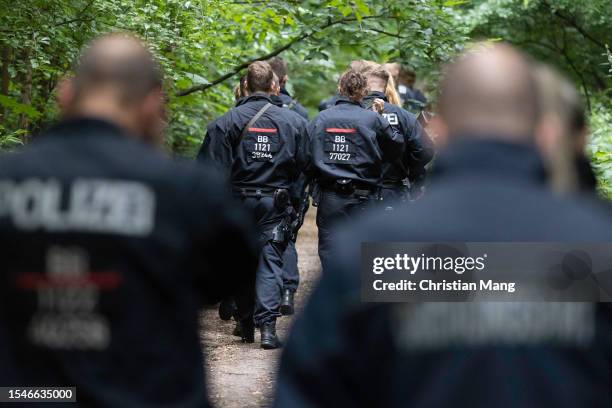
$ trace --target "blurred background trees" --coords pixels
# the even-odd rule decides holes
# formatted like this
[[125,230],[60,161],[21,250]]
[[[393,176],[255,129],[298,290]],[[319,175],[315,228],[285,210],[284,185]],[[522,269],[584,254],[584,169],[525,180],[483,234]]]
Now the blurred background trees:
[[170,107],[168,150],[181,155],[193,155],[201,142],[208,122],[233,104],[232,88],[244,67],[252,60],[277,54],[281,55],[291,64],[289,90],[314,115],[318,102],[333,93],[338,75],[352,59],[362,58],[383,61],[397,61],[416,70],[422,87],[435,99],[435,86],[440,67],[467,44],[477,39],[504,40],[516,44],[535,57],[555,65],[572,79],[581,90],[590,109],[593,134],[590,150],[607,192],[612,190],[612,107],[610,103],[612,92],[612,0],[592,0],[581,2],[570,0],[329,0],[325,1],[225,0],[0,0],[0,149],[10,149],[26,142],[55,120],[54,93],[57,80],[67,74],[81,47],[99,33],[121,30],[134,31],[147,40],[163,64]]

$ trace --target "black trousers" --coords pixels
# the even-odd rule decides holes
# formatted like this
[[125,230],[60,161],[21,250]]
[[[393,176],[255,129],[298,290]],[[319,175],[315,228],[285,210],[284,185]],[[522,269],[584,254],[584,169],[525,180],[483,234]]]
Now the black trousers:
[[338,225],[351,220],[361,212],[375,205],[376,201],[376,193],[369,196],[359,196],[352,194],[340,194],[333,190],[322,189],[320,196],[320,200],[317,211],[318,243],[318,251],[323,272],[329,267],[329,262],[332,258],[333,254],[333,232]]
[[290,240],[285,251],[283,255],[283,289],[287,289],[294,292],[297,290],[299,283],[298,254],[297,253],[295,243],[291,240]]
[[[254,305],[253,319],[256,326],[260,326],[265,323],[274,320],[281,315],[279,310],[283,285],[283,257],[287,244],[272,242],[272,231],[283,219],[287,215],[275,208],[272,196],[263,196],[259,197],[245,197],[241,200],[253,215],[259,229],[261,250],[258,268],[256,274],[254,293],[254,304],[251,299],[251,311]],[[240,315],[243,310],[248,307],[249,300],[244,297],[236,300]]]

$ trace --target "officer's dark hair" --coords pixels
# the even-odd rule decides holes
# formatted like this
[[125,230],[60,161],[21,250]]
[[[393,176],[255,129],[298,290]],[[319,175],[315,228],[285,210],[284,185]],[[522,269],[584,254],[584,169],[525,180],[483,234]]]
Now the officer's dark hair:
[[[85,48],[78,61],[74,70],[75,74],[72,81],[74,86],[77,101],[86,94],[105,87],[112,87],[118,91],[120,102],[127,104],[139,101],[154,89],[162,88],[163,79],[161,70],[153,55],[142,41],[131,33],[118,32],[104,35],[98,38]],[[122,47],[118,47],[120,43],[116,40],[124,41]]]
[[353,69],[349,69],[342,74],[338,83],[338,91],[340,95],[344,96],[353,101],[358,102],[362,100],[367,94],[368,90],[367,78],[364,74]]
[[266,93],[269,92],[272,86],[274,72],[269,64],[264,61],[256,61],[248,66],[246,77],[247,79],[247,86],[249,93],[262,92]]
[[246,80],[246,76],[242,76],[240,79],[238,84],[236,84],[233,90],[235,98],[236,102],[237,101],[242,98],[248,96]]
[[248,96],[248,92],[247,79],[246,75],[243,75],[240,80],[240,91],[241,97],[243,97]]
[[240,85],[239,83],[234,86],[233,91],[235,99],[236,102],[242,98],[241,92]]
[[281,58],[276,56],[267,60],[275,74],[278,76],[280,85],[283,84],[288,74],[287,63]]

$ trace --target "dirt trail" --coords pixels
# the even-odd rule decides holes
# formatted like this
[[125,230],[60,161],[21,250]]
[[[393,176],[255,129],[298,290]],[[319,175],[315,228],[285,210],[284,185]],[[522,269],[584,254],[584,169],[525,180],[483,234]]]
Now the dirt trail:
[[[256,342],[252,344],[242,344],[237,337],[230,335],[235,323],[220,321],[216,309],[207,309],[201,317],[205,326],[202,336],[207,365],[207,377],[210,400],[215,407],[223,408],[264,407],[269,405],[274,387],[274,380],[281,350],[266,351],[259,348],[259,332],[256,333]],[[320,266],[317,251],[317,233],[314,217],[316,213],[311,207],[298,238],[297,247],[301,280],[296,299],[297,313],[302,309],[304,301],[310,292],[319,274]],[[282,341],[286,339],[292,321],[291,317],[283,317],[278,320],[277,329]]]

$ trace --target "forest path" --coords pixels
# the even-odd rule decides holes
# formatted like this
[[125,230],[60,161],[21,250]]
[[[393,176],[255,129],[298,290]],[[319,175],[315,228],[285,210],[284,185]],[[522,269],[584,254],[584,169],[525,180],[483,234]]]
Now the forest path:
[[[209,397],[213,406],[221,408],[246,408],[265,407],[270,404],[274,390],[276,372],[282,350],[264,350],[259,347],[259,331],[256,332],[256,340],[254,344],[242,344],[238,338],[231,335],[234,325],[233,321],[224,322],[219,319],[216,307],[205,310],[201,317],[204,325],[202,340],[205,354]],[[301,282],[296,297],[296,308],[298,313],[302,310],[305,300],[310,293],[320,273],[320,266],[317,250],[317,229],[315,223],[316,210],[312,206],[300,231],[297,243],[298,258]],[[281,317],[276,327],[282,342],[286,340],[293,319],[289,317]]]

